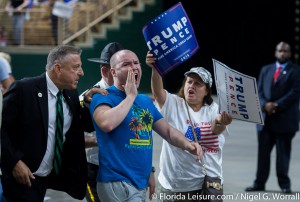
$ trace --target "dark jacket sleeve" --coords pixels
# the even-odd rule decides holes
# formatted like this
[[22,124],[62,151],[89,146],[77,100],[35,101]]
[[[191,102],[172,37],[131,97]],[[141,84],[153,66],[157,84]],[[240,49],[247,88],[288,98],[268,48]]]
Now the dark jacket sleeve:
[[95,131],[94,126],[93,124],[91,115],[89,110],[83,103],[83,106],[81,106],[81,116],[82,120],[83,128],[85,132],[91,132]]
[[3,98],[2,126],[1,129],[1,148],[2,162],[6,162],[1,167],[9,172],[11,172],[16,163],[23,158],[24,153],[19,148],[14,146],[12,143],[13,140],[17,140],[18,128],[16,123],[19,123],[19,115],[22,108],[19,101],[21,99],[20,92],[21,91],[18,87],[18,82],[16,81],[10,85],[10,87],[5,94]]

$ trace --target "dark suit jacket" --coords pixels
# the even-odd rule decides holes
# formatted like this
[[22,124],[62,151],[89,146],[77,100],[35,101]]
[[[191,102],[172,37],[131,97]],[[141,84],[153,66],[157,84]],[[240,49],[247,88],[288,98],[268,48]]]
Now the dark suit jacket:
[[[296,132],[299,128],[299,108],[300,86],[300,67],[296,65],[289,62],[279,77],[276,83],[273,85],[273,76],[277,67],[275,63],[264,66],[261,70],[258,81],[258,91],[263,114],[265,121],[265,126],[257,125],[258,131],[262,130],[263,127],[266,127],[268,130],[279,133],[285,133]],[[271,116],[267,116],[264,110],[264,105],[268,102],[274,102],[278,103],[278,108],[275,114]]]
[[[3,104],[3,119],[1,131],[2,132],[1,139],[2,159],[1,165],[3,176],[3,180],[14,180],[12,174],[12,170],[16,163],[21,160],[29,167],[32,172],[37,170],[42,160],[46,150],[48,131],[48,95],[45,73],[36,77],[23,79],[19,81],[15,81],[4,95]],[[64,90],[63,93],[73,115],[72,123],[69,130],[66,134],[66,140],[63,146],[62,166],[58,176],[52,175],[49,176],[49,188],[66,192],[73,197],[79,199],[83,199],[86,191],[87,177],[87,166],[84,141],[84,135],[80,115],[81,109],[78,94],[76,90]]]

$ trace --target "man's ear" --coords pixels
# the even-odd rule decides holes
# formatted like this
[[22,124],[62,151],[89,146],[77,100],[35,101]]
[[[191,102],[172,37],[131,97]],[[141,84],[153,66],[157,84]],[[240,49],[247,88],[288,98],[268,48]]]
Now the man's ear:
[[110,69],[111,68],[103,67],[101,69],[101,74],[105,76],[106,77],[108,77],[109,74],[111,74]]
[[61,65],[57,63],[55,65],[54,63],[53,69],[55,72],[56,73],[60,73],[61,71]]
[[102,66],[100,69],[101,73],[101,75],[106,75],[106,71],[105,67]]
[[116,77],[116,73],[115,69],[111,68],[110,71],[113,77]]

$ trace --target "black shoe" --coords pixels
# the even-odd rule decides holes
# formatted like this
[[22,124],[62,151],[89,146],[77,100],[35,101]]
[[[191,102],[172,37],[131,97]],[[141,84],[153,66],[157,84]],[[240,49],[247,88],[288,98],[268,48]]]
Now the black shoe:
[[292,192],[290,188],[283,188],[282,191],[282,193],[287,194],[291,194]]
[[249,187],[248,187],[244,190],[247,192],[261,191],[265,191],[265,188],[261,186],[254,185]]

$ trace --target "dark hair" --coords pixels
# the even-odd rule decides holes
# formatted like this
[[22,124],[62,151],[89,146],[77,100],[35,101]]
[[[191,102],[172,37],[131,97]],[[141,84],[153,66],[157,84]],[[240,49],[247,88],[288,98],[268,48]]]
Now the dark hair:
[[[212,90],[210,86],[208,85],[210,84],[205,84],[206,86],[207,92],[208,92],[206,96],[204,98],[203,103],[205,103],[209,105],[211,105],[213,101],[212,94]],[[177,95],[185,100],[184,93],[184,89],[185,83],[187,79],[186,75],[179,90],[177,94]]]

